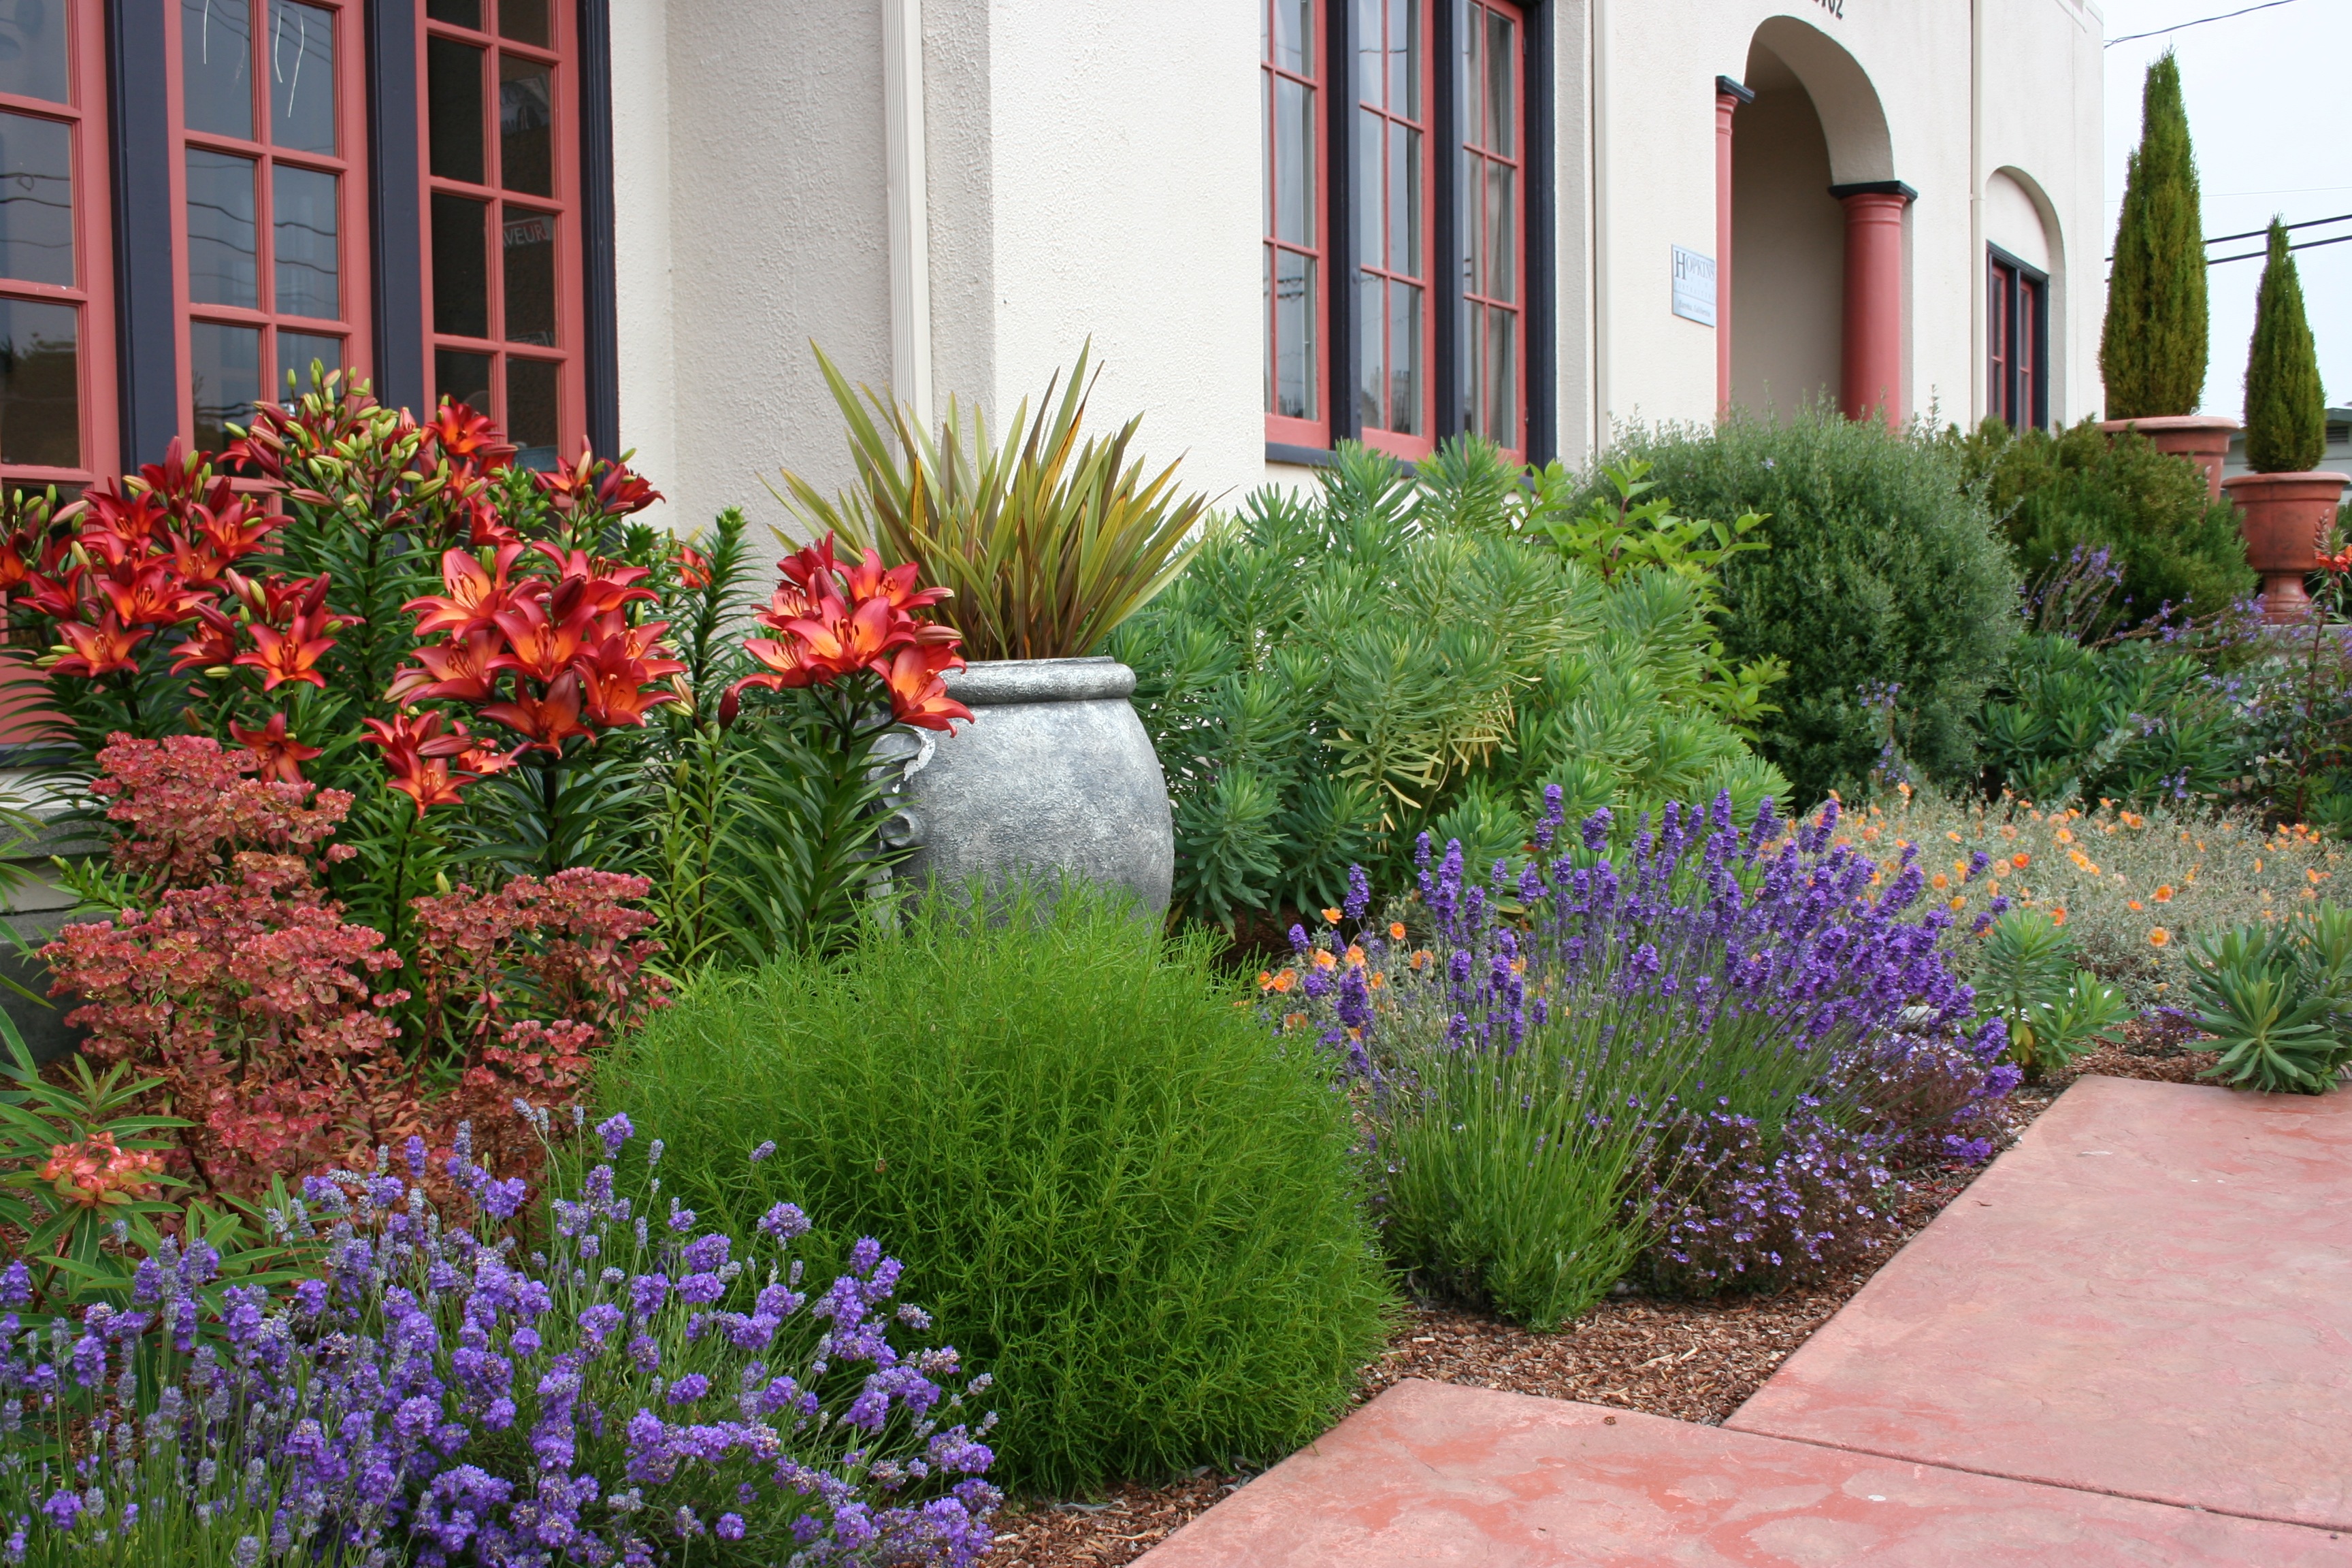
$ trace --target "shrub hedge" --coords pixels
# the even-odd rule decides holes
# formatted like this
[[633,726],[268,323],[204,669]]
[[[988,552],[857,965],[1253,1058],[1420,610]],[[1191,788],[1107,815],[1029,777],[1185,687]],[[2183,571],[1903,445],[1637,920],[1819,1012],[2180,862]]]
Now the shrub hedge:
[[[663,1189],[709,1221],[746,1227],[777,1200],[799,1203],[814,1222],[813,1260],[873,1234],[906,1262],[905,1294],[935,1312],[973,1369],[994,1373],[1000,1481],[1058,1493],[1203,1464],[1273,1458],[1322,1431],[1342,1408],[1356,1369],[1379,1351],[1390,1294],[1366,1215],[1348,1107],[1307,1047],[1284,1054],[1213,966],[1209,936],[1168,941],[1093,894],[1070,893],[1047,918],[1030,911],[982,929],[943,910],[914,915],[838,961],[787,953],[755,973],[707,977],[611,1058],[598,1079],[604,1111],[627,1110],[641,1131],[667,1140]],[[752,1164],[743,1151],[768,1140],[774,1154]]]
[[1946,444],[1818,408],[1784,420],[1736,413],[1714,427],[1633,427],[1621,433],[1613,456],[1649,460],[1652,479],[1686,515],[1721,518],[1761,511],[1769,550],[1738,555],[1725,564],[1720,635],[1730,661],[1785,660],[1790,673],[1771,693],[1782,711],[1761,726],[1757,750],[1788,774],[1801,802],[1864,789],[1887,740],[1882,696],[1894,686],[1895,741],[1905,756],[1937,778],[1964,778],[1975,760],[1973,717],[2017,630],[2017,574],[1980,499],[1969,494],[1958,458]]

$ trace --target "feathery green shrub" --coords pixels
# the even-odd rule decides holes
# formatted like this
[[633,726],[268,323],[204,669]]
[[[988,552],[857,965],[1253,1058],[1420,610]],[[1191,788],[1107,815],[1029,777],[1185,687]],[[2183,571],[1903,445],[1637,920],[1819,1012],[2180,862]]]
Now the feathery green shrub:
[[[1410,886],[1412,844],[1425,829],[1482,867],[1522,852],[1548,784],[1559,784],[1572,816],[1609,805],[1626,816],[1728,789],[1743,813],[1787,784],[1751,754],[1735,722],[1759,712],[1769,669],[1729,669],[1715,640],[1711,574],[1629,558],[1605,579],[1580,558],[1580,542],[1613,550],[1626,532],[1580,531],[1556,515],[1572,484],[1561,470],[1534,476],[1528,487],[1491,445],[1464,439],[1413,471],[1356,446],[1342,447],[1313,500],[1262,489],[1210,537],[1185,574],[1110,639],[1108,651],[1138,671],[1137,706],[1156,744],[1175,805],[1179,908],[1232,928],[1245,910],[1315,910],[1340,903],[1353,863],[1381,887]],[[1674,519],[1653,516],[1633,526],[1655,533]]]
[[1905,756],[1936,778],[1964,779],[1975,763],[1973,718],[2017,631],[2017,576],[1981,500],[1969,493],[1959,458],[1948,443],[1816,408],[1785,420],[1734,413],[1714,426],[1634,427],[1620,433],[1616,455],[1651,462],[1651,478],[1693,516],[1766,515],[1767,551],[1738,555],[1724,565],[1720,627],[1726,658],[1735,661],[1783,660],[1789,676],[1772,693],[1780,711],[1759,726],[1756,751],[1787,774],[1802,802],[1864,788],[1886,742],[1884,692],[1894,686],[1895,741]]
[[2313,335],[2307,321],[2298,274],[2284,224],[2274,217],[2268,233],[2266,266],[2259,287],[2255,328],[2251,342],[2245,384],[2245,453],[2250,468],[2262,473],[2300,472],[2316,468],[2326,450],[2326,407]]
[[2109,418],[2192,415],[2200,405],[2208,363],[2207,279],[2199,181],[2176,58],[2168,51],[2149,66],[2144,83],[2142,142],[2129,156],[2126,191],[2114,247],[2100,354]]
[[2108,435],[2090,420],[2053,432],[2013,430],[1990,417],[1974,434],[1955,438],[1969,485],[1979,489],[2005,536],[2026,582],[2045,584],[2082,557],[2103,551],[2119,577],[2112,606],[2090,630],[2103,632],[2150,619],[2169,604],[2176,612],[2208,616],[2252,594],[2258,581],[2247,563],[2234,505],[2211,498],[2203,470],[2185,458],[2162,453],[2135,430]]
[[[1003,924],[976,926],[938,899],[838,960],[789,952],[757,973],[708,975],[608,1059],[598,1077],[600,1104],[667,1142],[663,1194],[739,1233],[778,1200],[800,1204],[813,1221],[811,1270],[865,1234],[883,1237],[907,1266],[905,1290],[949,1324],[969,1366],[996,1377],[998,1475],[1015,1486],[1066,1491],[1209,1463],[1272,1459],[1322,1431],[1344,1406],[1355,1369],[1379,1351],[1390,1294],[1366,1215],[1348,1106],[1310,1047],[1285,1053],[1217,970],[1208,932],[1170,942],[1103,895],[1072,888],[1045,913],[1016,908]],[[769,1140],[773,1156],[751,1164],[742,1152]]]

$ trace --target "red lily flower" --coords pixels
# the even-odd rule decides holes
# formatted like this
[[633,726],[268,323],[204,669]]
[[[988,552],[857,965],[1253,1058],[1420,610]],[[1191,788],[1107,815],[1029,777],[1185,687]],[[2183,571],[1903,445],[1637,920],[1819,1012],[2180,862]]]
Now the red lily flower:
[[680,542],[673,541],[670,552],[670,559],[680,585],[686,589],[698,591],[708,586],[710,581],[710,567],[708,558],[701,552]]
[[415,801],[420,819],[434,805],[461,804],[463,797],[447,763],[439,759],[411,755],[400,765],[391,766],[387,782],[390,788],[408,795]]
[[150,634],[147,627],[125,628],[111,611],[106,611],[95,627],[74,621],[60,621],[57,630],[71,651],[55,660],[49,667],[51,673],[95,679],[113,671],[135,669],[137,662],[129,656],[137,644]]
[[596,497],[600,509],[612,516],[625,516],[640,511],[663,497],[641,476],[623,464],[615,463],[609,466],[596,486]]
[[476,628],[444,644],[416,648],[415,657],[421,667],[399,670],[386,694],[389,700],[453,700],[471,702],[485,700],[491,695],[497,673],[495,658],[503,644],[494,629]]
[[39,554],[39,540],[20,531],[10,535],[0,546],[0,592],[9,592],[24,584],[33,575]]
[[830,678],[809,663],[809,646],[797,637],[784,639],[748,639],[743,647],[766,670],[743,678],[730,688],[730,696],[754,686],[772,689],[808,688]]
[[176,675],[194,668],[218,668],[230,666],[238,653],[235,624],[212,605],[201,605],[196,608],[194,628],[188,638],[171,649],[175,660],[170,673]]
[[593,559],[582,550],[565,550],[543,540],[534,547],[555,564],[560,584],[582,584],[575,591],[591,614],[601,614],[630,602],[656,600],[658,596],[653,590],[634,585],[651,574],[647,568]]
[[878,552],[869,548],[864,552],[862,561],[844,573],[845,589],[852,599],[862,600],[877,596],[886,598],[894,608],[904,611],[927,608],[952,595],[950,589],[939,586],[919,590],[915,586],[921,569],[916,562],[884,570]]
[[37,614],[62,622],[80,620],[83,611],[80,584],[86,574],[83,567],[77,565],[69,569],[61,580],[37,574],[28,577],[21,604]]
[[436,445],[455,465],[489,471],[506,467],[518,448],[502,439],[502,434],[487,416],[478,413],[464,404],[445,400],[422,427]]
[[446,733],[444,728],[447,717],[437,710],[401,712],[389,721],[368,719],[362,721],[364,742],[378,747],[388,760],[408,755],[445,758],[458,755],[474,744],[463,723],[453,723]]
[[268,626],[255,625],[249,628],[257,647],[254,651],[237,655],[231,664],[259,668],[263,673],[265,692],[287,682],[306,682],[324,689],[325,677],[314,668],[318,659],[335,646],[333,639],[321,635],[327,628],[325,617],[297,614],[283,634]]
[[196,535],[223,563],[230,563],[263,550],[268,536],[287,521],[283,516],[270,512],[250,497],[232,497],[227,504],[198,509],[194,519]]
[[471,747],[458,755],[457,762],[459,770],[478,776],[487,776],[506,771],[514,766],[526,746],[520,745],[502,752],[481,746]]
[[496,616],[495,625],[507,639],[511,651],[495,656],[489,662],[492,669],[512,668],[541,681],[552,681],[571,666],[580,653],[585,616],[551,617],[549,605],[535,599],[518,599]]
[[232,737],[257,755],[260,763],[259,776],[266,780],[296,784],[303,783],[299,763],[322,755],[320,749],[304,745],[288,734],[287,719],[283,712],[274,712],[262,729],[248,729],[232,721],[229,727]]
[[646,712],[652,708],[679,700],[677,692],[656,688],[648,691],[648,675],[646,663],[631,657],[622,639],[609,639],[601,643],[580,663],[587,716],[595,724],[605,727],[643,725]]
[[208,595],[186,590],[168,566],[159,563],[133,570],[128,562],[112,574],[97,578],[95,584],[101,599],[125,625],[173,626],[186,619],[200,605],[207,602]]
[[480,710],[480,717],[528,736],[534,748],[560,754],[565,740],[590,732],[580,721],[581,694],[579,677],[567,671],[550,683],[543,698],[520,693],[514,701],[489,705]]
[[946,671],[964,668],[964,660],[950,647],[935,645],[901,647],[887,663],[875,666],[888,689],[895,718],[903,724],[952,733],[950,721],[960,719],[970,721],[974,716],[969,708],[949,697],[941,676]]
[[829,601],[821,618],[795,619],[784,629],[809,644],[807,661],[825,680],[869,666],[898,647],[916,643],[916,627],[911,618],[894,609],[886,599],[871,598],[859,603],[855,610],[844,615],[839,601]]
[[442,568],[446,595],[420,597],[404,604],[404,610],[424,612],[415,630],[423,637],[443,630],[462,631],[488,625],[509,602],[513,592],[508,577],[514,562],[523,553],[523,546],[517,543],[498,546],[491,568],[486,569],[477,556],[457,548],[443,552]]
[[835,537],[830,533],[782,560],[778,566],[783,581],[772,597],[770,610],[755,618],[779,631],[792,619],[814,616],[826,599],[841,596],[840,570],[835,557]]
[[85,493],[84,521],[79,531],[81,542],[110,568],[146,556],[167,515],[160,493],[151,489],[128,498],[111,489],[97,489]]

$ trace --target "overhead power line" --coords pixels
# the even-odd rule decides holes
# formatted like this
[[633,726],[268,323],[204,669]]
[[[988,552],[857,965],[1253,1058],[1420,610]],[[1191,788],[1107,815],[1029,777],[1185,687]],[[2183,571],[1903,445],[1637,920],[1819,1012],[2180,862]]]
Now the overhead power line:
[[[2326,218],[2299,222],[2284,226],[2289,231],[2336,224],[2352,220],[2352,213]],[[2266,237],[2269,231],[2267,226],[2263,229],[2206,238],[2203,243],[2208,246],[2233,240]]]
[[2190,27],[2235,17],[2290,4],[2294,0],[2264,0],[2261,3],[2227,13],[2190,20],[2171,26],[2105,40],[2104,47],[2112,47],[2120,43],[2163,36]]
[[[2307,241],[2288,247],[2289,251],[2302,250],[2352,241],[2352,234],[2324,239]],[[2219,265],[2230,262],[2263,258],[2267,255],[2267,250],[2245,252],[2231,256],[2208,258],[2208,266]]]

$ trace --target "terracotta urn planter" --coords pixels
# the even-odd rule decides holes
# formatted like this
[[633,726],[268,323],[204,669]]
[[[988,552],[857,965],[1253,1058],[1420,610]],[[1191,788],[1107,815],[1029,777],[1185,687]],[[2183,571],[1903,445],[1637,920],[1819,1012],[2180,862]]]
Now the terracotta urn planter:
[[2222,482],[2238,510],[2249,563],[2262,575],[2264,620],[2273,624],[2299,622],[2310,612],[2305,577],[2316,567],[2321,544],[2336,525],[2340,499],[2352,476],[2331,470],[2238,475]]
[[2189,458],[2205,471],[2210,497],[2218,500],[2222,493],[2222,473],[2231,435],[2241,427],[2238,421],[2221,416],[2179,416],[2103,421],[2100,427],[2110,434],[2127,429],[2138,432],[2161,452]]

